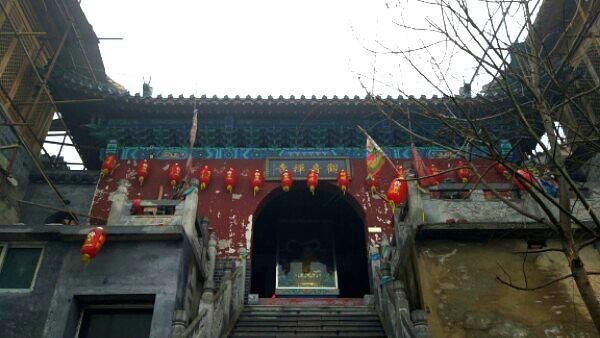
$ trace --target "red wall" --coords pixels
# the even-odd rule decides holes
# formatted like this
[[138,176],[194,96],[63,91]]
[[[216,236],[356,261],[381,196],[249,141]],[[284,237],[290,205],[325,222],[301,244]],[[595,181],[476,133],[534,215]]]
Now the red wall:
[[[216,233],[218,242],[218,252],[220,256],[236,255],[240,245],[251,249],[248,241],[251,237],[253,222],[264,198],[279,187],[279,182],[266,181],[258,195],[254,196],[250,187],[248,175],[256,169],[264,170],[265,160],[195,160],[193,177],[197,177],[197,169],[204,165],[208,165],[213,170],[211,183],[207,189],[199,192],[198,216],[208,216],[210,225]],[[171,198],[172,192],[171,185],[167,182],[168,166],[177,161],[159,160],[149,160],[150,172],[148,179],[141,187],[137,181],[136,174],[137,162],[133,160],[121,160],[109,177],[100,178],[92,205],[91,215],[106,219],[110,208],[110,196],[120,180],[127,179],[131,184],[128,190],[130,199],[157,199],[160,185],[164,188],[162,199]],[[366,172],[364,159],[351,160],[352,177],[347,197],[356,208],[362,208],[362,211],[357,210],[364,222],[366,233],[368,227],[379,227],[389,236],[393,235],[392,214],[391,210],[383,200],[372,196],[369,192],[365,182]],[[230,167],[235,168],[238,174],[238,182],[233,195],[228,193],[225,189],[223,181],[225,170]],[[380,175],[381,190],[386,190],[393,176],[391,165],[386,164]],[[426,159],[427,166],[433,161],[441,171],[454,165],[454,161],[435,159]],[[498,176],[492,168],[486,178],[491,182],[501,182],[505,179]],[[378,233],[368,233],[368,242],[378,242],[382,234]],[[335,181],[322,181],[318,183],[323,190],[323,184],[335,184]],[[486,171],[487,165],[479,163],[480,172]],[[185,172],[185,161],[178,161],[181,167]],[[456,178],[456,173],[447,173],[447,177]],[[409,160],[398,160],[397,163],[403,163]],[[103,224],[102,220],[96,223]]]

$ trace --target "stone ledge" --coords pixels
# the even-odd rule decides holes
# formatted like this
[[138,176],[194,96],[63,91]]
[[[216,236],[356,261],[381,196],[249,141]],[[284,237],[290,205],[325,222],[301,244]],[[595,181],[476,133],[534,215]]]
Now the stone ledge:
[[[420,225],[416,233],[417,240],[432,239],[469,239],[510,238],[525,238],[534,236],[548,238],[555,236],[555,232],[550,228],[540,223],[534,222],[468,222],[464,223],[436,223]],[[579,227],[573,227],[574,231],[579,232],[583,232]]]
[[[83,240],[92,227],[77,226],[69,225],[41,225],[37,226],[23,225],[0,225],[0,241],[44,241],[48,240],[69,241],[78,241]],[[104,226],[108,238],[112,241],[130,241],[134,240],[138,241],[167,240],[177,240],[183,238],[183,230],[181,226]]]

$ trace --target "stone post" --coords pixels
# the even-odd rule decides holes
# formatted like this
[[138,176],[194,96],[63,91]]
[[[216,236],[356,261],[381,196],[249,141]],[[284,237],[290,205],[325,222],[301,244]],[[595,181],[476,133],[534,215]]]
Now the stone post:
[[191,179],[191,186],[188,193],[185,197],[183,208],[182,217],[182,224],[185,232],[189,239],[193,238],[197,239],[197,234],[195,228],[196,217],[197,213],[198,197],[198,188],[197,190],[198,183],[198,179]]
[[171,337],[174,338],[181,338],[187,326],[188,322],[187,313],[183,310],[176,310],[172,324],[172,332]]
[[127,209],[128,195],[128,188],[131,184],[126,180],[120,180],[117,188],[114,192],[110,194],[109,199],[112,203],[107,221],[107,225],[117,225],[123,223],[123,217],[129,214]]
[[211,231],[207,251],[208,256],[208,260],[204,266],[206,269],[206,279],[204,284],[203,299],[212,298],[214,291],[215,284],[214,283],[214,274],[216,259],[216,248],[217,242],[215,233]]
[[429,331],[427,320],[427,315],[426,311],[422,310],[413,310],[412,313],[412,320],[414,324],[414,329],[416,338],[430,338],[431,335]]
[[[404,221],[415,226],[425,223],[425,219],[423,201],[423,197],[421,191],[419,190],[417,181],[408,181],[408,213]],[[426,196],[427,198],[430,196]]]

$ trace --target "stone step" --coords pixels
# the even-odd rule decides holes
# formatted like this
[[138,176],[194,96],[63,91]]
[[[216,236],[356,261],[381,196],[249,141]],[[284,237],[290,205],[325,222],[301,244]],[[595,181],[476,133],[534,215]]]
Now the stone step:
[[235,332],[228,337],[233,338],[259,337],[266,338],[290,338],[294,337],[299,338],[307,338],[330,337],[351,337],[374,338],[386,338],[385,334],[378,332],[358,332],[332,333],[323,332],[315,333],[277,333],[269,332],[271,333],[259,332],[245,332],[235,333]]
[[245,307],[229,337],[385,337],[385,333],[377,314],[372,307],[364,306],[350,306],[346,307],[336,306],[287,306],[256,305]]
[[326,327],[335,326],[335,327],[351,325],[358,326],[381,326],[380,320],[358,321],[348,321],[324,320],[308,320],[296,321],[298,320],[290,321],[269,320],[251,321],[239,320],[237,323],[237,327],[248,327],[263,326],[286,327],[311,326],[319,326]]
[[374,311],[373,307],[367,306],[289,306],[267,305],[252,305],[247,307],[243,310],[266,311],[315,311],[313,310],[336,311],[358,312],[365,311]]
[[235,327],[234,331],[262,332],[269,332],[269,330],[273,331],[282,332],[290,331],[294,332],[317,331],[333,332],[344,331],[378,331],[381,329],[381,325],[379,328],[375,327],[363,326],[352,325],[332,326],[313,325],[311,326],[292,326],[288,327],[284,326],[280,327],[276,326],[253,326]]
[[342,322],[363,321],[379,321],[379,317],[375,314],[369,314],[357,316],[339,315],[330,316],[328,315],[318,315],[302,314],[288,315],[266,314],[261,314],[259,315],[241,315],[239,318],[240,321],[249,321],[270,320],[293,321],[306,321],[310,320],[325,321],[338,321]]

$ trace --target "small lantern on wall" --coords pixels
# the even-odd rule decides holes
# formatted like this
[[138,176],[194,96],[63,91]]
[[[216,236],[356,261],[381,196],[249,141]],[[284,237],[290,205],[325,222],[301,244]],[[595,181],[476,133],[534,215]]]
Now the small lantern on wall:
[[281,174],[281,184],[282,190],[287,193],[290,189],[293,183],[293,176],[291,172],[289,170],[285,169]]
[[138,163],[137,170],[137,178],[141,186],[143,183],[147,178],[149,174],[149,166],[148,161],[145,159]]
[[315,193],[316,188],[318,184],[318,174],[316,170],[312,169],[308,172],[306,182],[307,182],[307,186],[312,195],[316,194]]
[[181,169],[178,163],[175,163],[170,166],[169,170],[168,179],[172,187],[174,187],[180,182],[181,176]]
[[143,208],[141,204],[141,199],[133,199],[131,202],[131,210],[130,210],[132,215],[142,215],[143,213]]
[[[457,174],[462,183],[466,184],[467,183],[469,182],[470,176],[470,172],[468,168],[461,168],[457,170]],[[464,167],[467,165],[462,161],[458,161],[457,163],[457,167]]]
[[522,168],[521,168],[516,171],[516,174],[513,181],[513,182],[517,189],[521,191],[527,190],[526,185],[527,184],[531,185],[534,181],[533,175],[527,170]]
[[212,173],[208,165],[204,165],[202,169],[200,170],[199,175],[200,190],[202,190],[206,189],[211,179]]
[[232,193],[235,186],[237,182],[237,174],[234,168],[230,168],[226,171],[225,176],[225,180],[224,178],[226,188],[229,193]]
[[440,171],[434,163],[431,163],[430,168],[429,167],[430,174],[435,182],[435,184],[439,184],[441,180]]
[[264,180],[262,172],[260,170],[256,169],[251,176],[250,181],[251,187],[255,197],[258,192],[263,184]]
[[337,178],[337,182],[338,186],[344,195],[348,189],[349,183],[350,183],[349,179],[348,174],[345,169],[341,169],[338,173]]
[[104,158],[101,168],[101,176],[103,177],[108,175],[112,172],[116,165],[116,155],[112,154],[107,156]]
[[86,238],[80,250],[82,256],[82,260],[86,263],[91,259],[95,258],[104,244],[106,239],[105,233],[102,227],[95,227],[88,233]]
[[391,206],[393,212],[397,206],[401,206],[405,204],[407,199],[408,191],[408,186],[406,181],[403,176],[398,176],[400,177],[396,178],[391,182],[387,192],[387,199]]
[[371,176],[367,176],[366,181],[367,179],[367,184],[372,194],[374,195],[376,194],[380,184],[378,179],[376,175],[369,175]]
[[496,162],[495,167],[497,172],[503,176],[507,179],[509,179],[511,175],[506,166],[499,162]]

